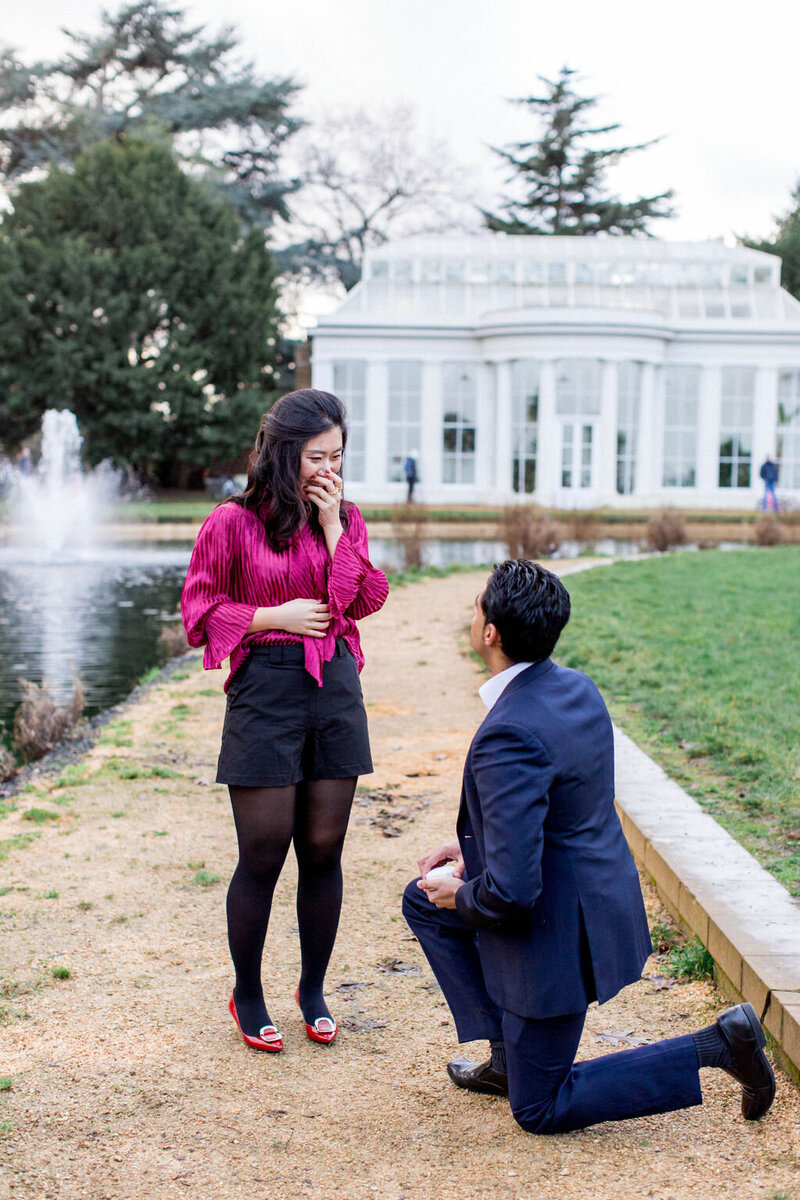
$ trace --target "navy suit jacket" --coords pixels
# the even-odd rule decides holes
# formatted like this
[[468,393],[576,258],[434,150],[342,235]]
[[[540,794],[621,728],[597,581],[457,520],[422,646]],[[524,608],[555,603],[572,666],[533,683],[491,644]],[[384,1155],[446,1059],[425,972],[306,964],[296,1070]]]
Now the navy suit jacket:
[[613,729],[599,690],[585,675],[545,660],[522,671],[509,683],[476,732],[466,760],[457,830],[465,865],[466,883],[456,892],[456,908],[463,921],[475,931],[486,986],[493,1000],[503,1009],[524,1017],[540,1019],[583,1011],[594,998],[603,1003],[638,977],[652,949],[638,875],[614,806]]

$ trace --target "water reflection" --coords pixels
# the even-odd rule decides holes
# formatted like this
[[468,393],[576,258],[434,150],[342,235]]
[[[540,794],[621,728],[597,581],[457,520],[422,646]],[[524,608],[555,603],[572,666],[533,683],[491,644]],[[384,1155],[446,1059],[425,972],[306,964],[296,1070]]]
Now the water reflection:
[[[447,567],[455,564],[468,566],[489,565],[508,558],[508,550],[505,541],[494,539],[426,539],[420,548],[423,566]],[[586,553],[599,556],[632,556],[640,550],[639,542],[632,540],[626,541],[608,538],[589,543],[574,541],[564,541],[554,559],[570,559]],[[394,571],[403,569],[405,562],[403,543],[394,538],[370,538],[370,554],[373,562]]]
[[[159,660],[158,638],[165,621],[174,619],[191,550],[191,542],[98,548],[93,551],[72,551],[70,558],[48,557],[20,547],[0,547],[0,638],[4,650],[0,658],[0,737],[9,728],[19,699],[19,677],[38,683],[46,681],[61,703],[71,695],[73,670],[84,683],[90,716],[124,698],[143,673]],[[489,565],[507,557],[506,545],[499,539],[429,539],[422,544],[422,561],[427,565]],[[639,552],[639,543],[610,540],[589,545],[564,542],[557,557],[568,558],[581,553],[631,555]],[[374,538],[370,543],[372,560],[393,571],[404,567],[404,549],[396,539]]]
[[15,549],[0,550],[0,635],[5,648],[0,660],[0,721],[8,729],[19,697],[18,678],[46,683],[61,703],[71,695],[73,674],[77,673],[85,685],[88,714],[95,713],[123,698],[141,675],[158,658],[158,641],[163,622],[174,618],[189,556],[189,547],[123,548],[62,560],[25,556]]

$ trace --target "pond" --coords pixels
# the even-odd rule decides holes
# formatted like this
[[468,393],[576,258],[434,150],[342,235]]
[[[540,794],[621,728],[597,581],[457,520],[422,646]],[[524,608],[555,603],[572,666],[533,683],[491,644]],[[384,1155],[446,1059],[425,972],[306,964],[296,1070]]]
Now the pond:
[[[165,623],[178,620],[178,603],[193,542],[188,541],[101,547],[60,558],[0,547],[0,633],[4,650],[0,658],[0,740],[8,737],[20,695],[19,678],[39,684],[45,680],[61,703],[71,696],[73,673],[82,680],[86,694],[86,713],[90,716],[122,700],[147,670],[163,661],[158,642]],[[442,567],[491,565],[508,555],[504,542],[491,539],[428,539],[422,546],[423,564]],[[587,550],[600,555],[631,555],[639,551],[638,543],[607,540],[587,547],[576,542],[563,544],[558,557],[567,559]],[[370,544],[371,559],[384,569],[397,570],[404,566],[403,546],[394,539],[373,538]]]
[[165,622],[177,619],[177,607],[190,553],[189,544],[160,547],[126,545],[94,551],[69,559],[37,558],[6,547],[0,551],[0,635],[4,649],[0,659],[0,737],[7,737],[20,696],[18,680],[47,681],[55,697],[62,702],[71,695],[73,673],[77,674],[85,686],[87,715],[92,715],[124,698],[142,675],[159,660],[159,637]]

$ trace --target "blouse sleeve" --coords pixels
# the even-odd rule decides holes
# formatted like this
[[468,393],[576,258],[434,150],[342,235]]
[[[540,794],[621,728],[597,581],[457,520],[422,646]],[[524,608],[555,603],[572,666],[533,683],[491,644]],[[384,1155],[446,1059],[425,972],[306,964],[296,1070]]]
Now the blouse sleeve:
[[203,665],[206,669],[217,669],[239,644],[252,621],[256,610],[256,605],[237,602],[232,597],[235,564],[233,546],[239,512],[235,505],[225,504],[214,510],[201,527],[192,555],[181,599],[181,612],[189,643],[193,647],[205,646]]
[[329,604],[332,612],[357,620],[381,609],[388,596],[388,582],[384,573],[373,566],[368,557],[368,537],[365,523],[358,508],[352,507],[349,512],[348,526],[343,532],[336,547],[331,566],[328,589]]

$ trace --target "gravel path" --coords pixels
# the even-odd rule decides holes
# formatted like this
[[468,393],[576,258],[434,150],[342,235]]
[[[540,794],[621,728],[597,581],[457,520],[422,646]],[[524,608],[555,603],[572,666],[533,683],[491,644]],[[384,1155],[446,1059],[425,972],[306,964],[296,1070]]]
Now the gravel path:
[[[363,624],[368,665],[363,675],[377,772],[361,782],[347,844],[345,909],[327,992],[343,1030],[332,1048],[307,1043],[293,999],[298,966],[291,862],[279,884],[264,966],[270,1012],[284,1033],[285,1054],[271,1057],[246,1050],[226,1010],[231,981],[224,929],[224,891],[236,851],[226,793],[212,783],[223,707],[220,673],[201,673],[195,658],[126,708],[79,765],[40,773],[0,824],[0,838],[39,834],[0,863],[2,946],[0,1073],[12,1082],[0,1095],[0,1200],[13,1197],[153,1200],[174,1197],[250,1200],[412,1198],[454,1194],[496,1200],[786,1200],[800,1196],[798,1094],[783,1075],[774,1112],[756,1126],[739,1119],[737,1088],[721,1073],[704,1072],[705,1103],[701,1108],[548,1138],[535,1138],[516,1128],[504,1101],[457,1092],[443,1069],[456,1048],[452,1023],[419,949],[399,916],[399,896],[420,851],[452,832],[464,751],[483,711],[476,690],[481,678],[467,651],[466,626],[484,571],[397,588],[383,612]],[[655,1040],[706,1024],[724,1004],[710,984],[662,987],[652,959],[641,982],[589,1016],[581,1054],[588,1057],[640,1039]],[[23,817],[32,807],[51,811],[58,818],[40,825]]]

